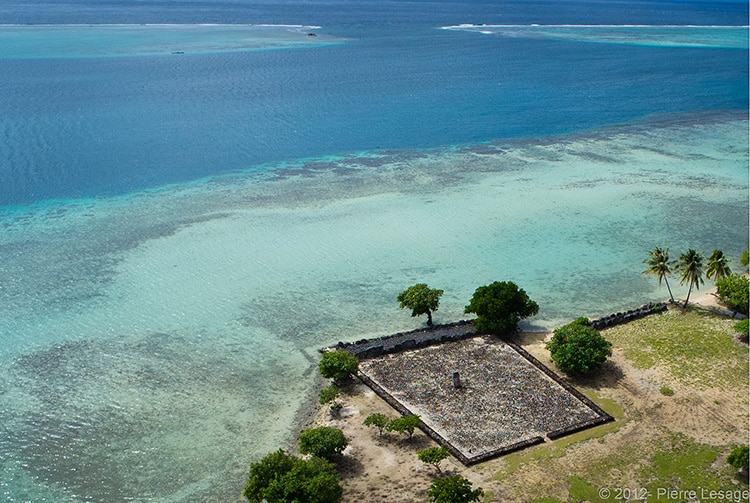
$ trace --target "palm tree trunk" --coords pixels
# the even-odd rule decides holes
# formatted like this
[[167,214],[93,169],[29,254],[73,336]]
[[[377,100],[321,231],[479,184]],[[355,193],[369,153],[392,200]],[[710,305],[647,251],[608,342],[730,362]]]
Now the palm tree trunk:
[[683,308],[687,308],[688,303],[690,295],[692,288],[692,282],[689,287],[688,293],[684,304]]
[[670,297],[671,303],[674,304],[675,302],[672,292],[667,279],[665,278],[665,283],[668,289]]

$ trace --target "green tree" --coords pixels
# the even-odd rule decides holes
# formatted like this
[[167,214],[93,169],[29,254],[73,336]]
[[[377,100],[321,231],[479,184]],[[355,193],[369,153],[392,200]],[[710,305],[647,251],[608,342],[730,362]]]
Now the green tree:
[[340,395],[340,388],[334,384],[332,384],[322,389],[319,394],[319,401],[320,405],[329,404],[330,413],[334,416],[338,416],[338,414],[343,407],[342,403],[336,400]]
[[483,488],[472,489],[472,483],[464,477],[457,475],[435,479],[426,493],[432,503],[466,503],[479,502],[484,494]]
[[669,260],[669,248],[663,249],[656,247],[649,252],[649,258],[642,262],[649,267],[643,271],[643,274],[651,274],[657,276],[659,285],[664,281],[668,289],[671,302],[674,303],[674,298],[666,276],[671,273],[671,264]]
[[327,404],[337,399],[340,395],[340,388],[334,384],[331,384],[319,392],[319,403],[322,405]]
[[564,372],[574,374],[586,374],[597,370],[612,354],[611,343],[602,336],[599,331],[588,325],[588,318],[580,318],[555,330],[551,339],[546,345],[551,354],[552,361]]
[[465,307],[465,313],[473,313],[477,315],[475,325],[480,332],[501,335],[509,334],[515,331],[520,320],[537,314],[539,309],[537,303],[529,298],[525,291],[512,282],[495,282],[488,285],[477,288],[468,306]]
[[687,296],[683,307],[687,307],[690,295],[693,287],[699,290],[700,285],[704,283],[703,276],[703,262],[704,258],[703,254],[693,249],[689,249],[686,253],[681,254],[678,265],[678,269],[681,275],[681,284],[688,284],[689,288]]
[[330,460],[341,454],[348,444],[348,442],[343,433],[342,430],[326,426],[323,426],[305,430],[299,435],[299,449],[300,453],[322,458]]
[[320,372],[323,377],[330,378],[338,382],[342,381],[358,371],[359,361],[356,356],[346,351],[340,350],[324,352],[319,365]]
[[719,280],[732,274],[731,270],[728,264],[730,261],[721,250],[714,250],[709,258],[705,276],[709,279]]
[[259,461],[251,465],[248,481],[243,494],[251,503],[297,503],[302,501],[313,503],[336,503],[340,500],[343,490],[334,466],[330,463],[320,458],[305,460],[285,453],[280,450],[269,454]]
[[746,342],[750,341],[750,327],[749,320],[750,319],[746,318],[736,323],[733,327],[734,330],[740,334],[740,339]]
[[379,413],[374,413],[367,416],[364,421],[364,425],[369,427],[372,426],[376,426],[379,431],[379,435],[382,435],[383,429],[389,424],[390,420],[386,415]]
[[730,465],[739,470],[743,469],[743,468],[747,470],[750,464],[750,448],[747,446],[742,446],[740,447],[735,447],[731,452],[727,459],[727,461]]
[[416,427],[419,425],[420,419],[419,415],[409,414],[391,420],[386,426],[386,430],[390,432],[395,431],[399,433],[407,433],[409,439],[411,439]]
[[740,263],[743,268],[744,266],[745,270],[747,270],[749,265],[750,265],[750,248],[746,248],[746,249],[742,254],[740,259]]
[[438,309],[440,298],[445,291],[437,289],[430,289],[427,284],[421,283],[410,287],[398,295],[397,300],[400,304],[400,308],[407,308],[412,309],[412,317],[427,314],[427,326],[433,326],[432,313]]
[[439,464],[450,455],[449,451],[445,447],[442,446],[438,447],[432,447],[427,449],[417,450],[417,455],[419,460],[427,464],[432,464],[441,474],[441,470]]
[[720,302],[728,307],[736,313],[741,313],[748,316],[748,308],[750,283],[747,276],[734,274],[720,279],[716,281],[717,293]]

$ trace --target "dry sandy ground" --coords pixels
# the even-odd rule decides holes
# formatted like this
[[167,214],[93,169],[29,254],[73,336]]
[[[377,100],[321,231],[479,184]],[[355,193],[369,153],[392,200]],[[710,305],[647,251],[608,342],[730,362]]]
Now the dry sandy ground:
[[[614,456],[638,443],[656,437],[666,429],[684,434],[698,443],[720,446],[747,442],[748,406],[747,389],[679,389],[681,384],[672,382],[658,366],[647,370],[636,370],[616,348],[610,364],[617,372],[605,373],[593,383],[584,384],[572,383],[582,391],[592,391],[602,398],[610,399],[623,408],[625,420],[619,430],[597,438],[581,441],[566,447],[560,470],[569,475],[593,460]],[[425,492],[438,473],[435,468],[418,461],[415,450],[437,445],[418,429],[411,440],[394,433],[379,435],[376,428],[365,427],[362,422],[368,414],[379,412],[393,418],[399,414],[367,387],[357,382],[345,389],[342,398],[344,406],[337,418],[332,417],[327,407],[318,411],[315,423],[341,428],[350,442],[340,466],[344,490],[343,503],[398,502],[426,502]],[[565,475],[556,481],[554,474],[530,466],[517,470],[512,476],[499,481],[496,475],[507,468],[509,462],[500,458],[467,468],[450,456],[441,465],[442,473],[461,474],[490,494],[484,501],[530,501],[538,491],[532,488],[544,488],[544,492],[565,496],[567,488]],[[523,348],[552,368],[544,342],[551,334],[527,333],[516,340]],[[632,477],[637,467],[630,470],[612,470],[615,481],[623,486],[634,481]],[[665,397],[656,383],[672,383],[678,396]],[[706,306],[717,306],[711,293],[705,293],[692,300]]]

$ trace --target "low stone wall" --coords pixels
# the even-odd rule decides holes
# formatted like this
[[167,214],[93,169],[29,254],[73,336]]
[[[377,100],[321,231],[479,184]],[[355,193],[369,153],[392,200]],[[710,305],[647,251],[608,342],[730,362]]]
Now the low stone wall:
[[355,355],[360,359],[366,359],[380,356],[384,354],[396,353],[412,349],[419,348],[451,341],[456,341],[477,335],[477,331],[471,321],[463,320],[458,322],[405,332],[395,334],[372,339],[363,339],[351,343],[339,342],[331,349],[347,351]]
[[546,434],[548,439],[553,440],[578,432],[588,428],[615,420],[611,416],[607,415],[602,417],[597,418],[566,428],[549,432]]
[[617,325],[629,322],[652,314],[664,312],[668,309],[668,304],[664,302],[658,303],[651,303],[651,302],[636,309],[616,313],[594,320],[590,321],[590,325],[595,329],[600,330]]

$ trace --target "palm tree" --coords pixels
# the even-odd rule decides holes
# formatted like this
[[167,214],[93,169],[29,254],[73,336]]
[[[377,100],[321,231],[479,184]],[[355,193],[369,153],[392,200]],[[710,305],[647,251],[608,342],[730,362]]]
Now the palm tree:
[[683,307],[686,308],[688,304],[690,294],[693,286],[699,289],[699,286],[704,283],[703,278],[703,262],[704,258],[703,254],[693,249],[689,249],[686,253],[681,254],[679,259],[678,268],[681,274],[681,279],[680,284],[688,284],[689,288],[686,300]]
[[706,272],[706,277],[710,279],[712,278],[717,280],[731,275],[732,273],[728,265],[730,261],[723,253],[721,250],[714,250],[709,258],[708,264]]
[[674,303],[674,298],[666,276],[671,273],[669,258],[669,248],[663,249],[656,247],[649,252],[649,258],[642,262],[649,267],[642,274],[652,274],[657,276],[659,285],[661,285],[662,280],[665,282],[669,292],[671,302]]

